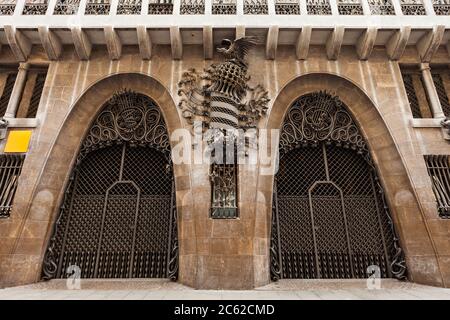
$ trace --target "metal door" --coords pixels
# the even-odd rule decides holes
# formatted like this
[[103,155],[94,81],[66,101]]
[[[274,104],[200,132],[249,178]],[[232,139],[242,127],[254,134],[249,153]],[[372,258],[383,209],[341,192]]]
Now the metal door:
[[[114,97],[97,118],[83,144],[77,164],[74,168],[44,261],[43,272],[43,279],[62,278],[69,276],[66,270],[74,270],[74,266],[79,268],[82,278],[168,278],[176,279],[178,255],[176,217],[173,176],[168,149],[167,136],[163,120],[157,108],[149,98],[125,91],[121,97]],[[105,128],[112,128],[116,131],[105,136],[103,145],[96,144],[99,133],[106,132]],[[141,141],[129,137],[142,137]],[[140,132],[141,128],[148,132]]]
[[274,280],[282,278],[367,278],[378,267],[380,277],[391,277],[404,278],[406,269],[403,257],[379,180],[363,138],[344,106],[337,98],[325,93],[315,93],[303,97],[296,101],[288,113],[284,122],[280,142],[280,161],[279,170],[275,178],[273,202],[271,253],[271,275]]

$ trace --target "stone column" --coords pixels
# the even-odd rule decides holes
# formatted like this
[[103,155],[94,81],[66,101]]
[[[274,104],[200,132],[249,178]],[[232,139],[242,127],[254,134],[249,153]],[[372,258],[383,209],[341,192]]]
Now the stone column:
[[17,76],[11,95],[4,118],[14,118],[16,114],[18,107],[20,103],[22,93],[26,82],[27,76],[27,72],[29,68],[29,63],[20,63],[18,72]]
[[439,98],[435,87],[430,68],[428,63],[421,63],[420,68],[422,73],[422,77],[426,92],[429,99],[430,107],[434,118],[445,118]]

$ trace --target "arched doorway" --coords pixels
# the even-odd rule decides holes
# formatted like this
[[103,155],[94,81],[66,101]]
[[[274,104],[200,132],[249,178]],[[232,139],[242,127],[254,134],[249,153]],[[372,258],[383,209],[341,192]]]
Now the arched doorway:
[[167,278],[176,279],[178,271],[178,256],[177,223],[172,164],[170,158],[170,144],[165,122],[159,109],[153,100],[142,94],[129,91],[122,91],[114,95],[104,106],[95,119],[82,143],[64,198],[43,263],[42,279],[66,278],[75,268],[79,268],[81,278]]
[[399,245],[382,188],[365,141],[347,108],[338,98],[324,92],[316,92],[302,96],[293,103],[285,117],[281,130],[279,151],[280,163],[274,184],[271,247],[271,277],[275,280],[282,278],[366,278],[375,272],[375,276],[405,278],[405,269],[402,250]]

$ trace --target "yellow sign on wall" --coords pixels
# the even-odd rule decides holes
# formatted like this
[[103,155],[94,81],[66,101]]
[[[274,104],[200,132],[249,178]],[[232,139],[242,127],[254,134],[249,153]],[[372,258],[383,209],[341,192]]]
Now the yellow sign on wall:
[[4,151],[6,153],[24,153],[28,151],[29,143],[31,136],[32,131],[30,130],[12,130],[14,131],[10,131],[7,140]]

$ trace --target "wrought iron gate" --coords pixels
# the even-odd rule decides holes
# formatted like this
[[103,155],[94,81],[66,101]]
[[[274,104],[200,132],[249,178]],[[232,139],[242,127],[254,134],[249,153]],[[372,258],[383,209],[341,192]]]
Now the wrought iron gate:
[[157,106],[147,97],[131,92],[122,92],[111,99],[96,119],[82,145],[77,164],[74,168],[44,261],[43,272],[43,279],[68,277],[66,270],[73,265],[80,267],[82,278],[153,278],[168,277],[176,280],[178,265],[177,222],[172,167],[170,161],[170,149],[164,121]]
[[338,98],[322,92],[305,95],[296,101],[286,116],[280,138],[280,167],[275,179],[273,202],[271,254],[271,275],[274,280],[282,278],[365,278],[369,276],[367,267],[375,265],[379,268],[381,277],[405,278],[406,270],[403,254],[398,241],[380,183],[365,142],[347,109]]

